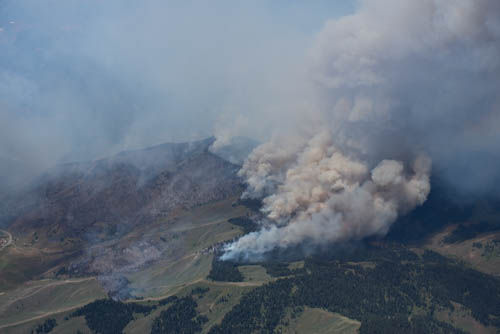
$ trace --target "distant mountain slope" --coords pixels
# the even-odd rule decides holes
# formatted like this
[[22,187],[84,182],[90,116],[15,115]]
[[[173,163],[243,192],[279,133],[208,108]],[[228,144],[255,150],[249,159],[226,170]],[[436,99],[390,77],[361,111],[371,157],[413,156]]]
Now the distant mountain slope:
[[109,158],[91,162],[64,164],[49,171],[36,180],[34,185],[6,201],[7,213],[3,218],[3,224],[9,226],[10,230],[20,231],[49,224],[57,231],[53,237],[79,235],[97,223],[119,223],[123,225],[132,225],[142,222],[151,221],[160,216],[167,216],[176,209],[190,208],[207,202],[224,199],[239,193],[242,189],[237,173],[239,167],[209,152],[209,148],[214,138],[191,143],[165,144],[142,150],[123,152]]

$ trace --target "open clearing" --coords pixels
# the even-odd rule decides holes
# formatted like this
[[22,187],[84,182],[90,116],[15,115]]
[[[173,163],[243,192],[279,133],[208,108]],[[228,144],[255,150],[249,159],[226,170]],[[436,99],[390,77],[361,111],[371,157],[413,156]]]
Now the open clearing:
[[245,265],[243,266],[239,266],[238,269],[242,274],[245,282],[268,282],[274,279],[271,276],[267,274],[267,272],[265,268],[259,265]]
[[[183,287],[175,293],[178,296],[189,295],[194,288],[209,288],[208,292],[202,296],[195,297],[198,304],[197,311],[208,318],[208,322],[204,324],[202,333],[206,333],[213,325],[220,322],[226,313],[230,311],[234,305],[238,303],[242,295],[254,288],[251,286],[236,285],[229,282],[214,282],[203,280]],[[149,333],[151,329],[153,321],[164,309],[168,308],[168,306],[160,307],[148,315],[139,317],[125,328],[124,333],[130,334],[135,333]]]
[[283,333],[292,334],[304,334],[337,333],[357,333],[361,324],[359,321],[353,320],[336,313],[329,312],[319,308],[313,308],[305,307],[303,312],[295,319],[289,319],[289,325],[285,327],[281,327]]
[[[203,327],[204,334],[215,324],[220,323],[225,315],[236,305],[244,294],[259,286],[276,279],[267,274],[266,269],[259,265],[247,265],[238,267],[244,278],[244,282],[217,282],[206,279],[211,267],[213,256],[207,249],[216,244],[234,238],[242,233],[241,228],[227,222],[229,218],[238,217],[246,214],[247,209],[240,206],[232,206],[232,199],[198,207],[189,212],[179,213],[174,221],[164,222],[160,221],[150,226],[138,228],[120,242],[132,242],[138,237],[144,238],[163,237],[174,245],[181,245],[174,252],[155,262],[125,276],[130,280],[131,294],[142,299],[133,299],[129,302],[149,303],[174,295],[180,296],[187,295],[196,287],[209,288],[206,294],[194,297],[198,304],[198,312],[207,317],[208,321]],[[15,289],[5,290],[0,296],[0,331],[7,333],[28,332],[48,318],[56,319],[58,326],[54,329],[54,333],[77,332],[90,333],[83,317],[65,318],[77,308],[98,299],[107,296],[94,277],[87,278],[59,280],[55,279],[47,279],[27,282]],[[297,318],[289,320],[289,325],[283,328],[283,333],[355,333],[360,326],[358,322],[339,315],[319,309],[306,308]],[[124,333],[146,333],[150,331],[154,319],[170,305],[164,305],[146,315],[138,315],[125,329]],[[303,261],[291,264],[292,269],[303,267]]]
[[500,240],[500,234],[499,232],[483,234],[471,239],[460,242],[449,244],[443,242],[443,239],[450,234],[454,227],[452,226],[439,233],[435,234],[429,241],[425,248],[427,248],[449,257],[463,261],[475,269],[491,275],[500,276],[500,244],[495,243],[494,240]]
[[[187,212],[180,212],[173,223],[159,222],[132,232],[124,242],[132,241],[135,236],[142,236],[177,235],[182,246],[174,254],[127,275],[132,293],[136,296],[154,300],[165,298],[166,296],[179,293],[196,284],[208,284],[216,290],[225,289],[245,290],[261,284],[257,281],[236,283],[209,282],[205,279],[210,270],[213,256],[203,250],[217,243],[234,238],[241,233],[241,229],[227,222],[228,219],[246,214],[247,209],[241,206],[232,206],[233,199],[204,205]],[[100,298],[107,296],[93,276],[88,278],[59,280],[55,279],[30,280],[16,287],[6,283],[0,293],[0,329],[4,330],[29,326],[33,326],[48,317],[58,318],[62,314]],[[0,288],[3,279],[13,282],[20,273],[26,273],[27,268],[46,267],[49,258],[35,248],[11,248],[0,259],[0,270],[3,270],[0,279]],[[74,326],[79,327],[77,319],[69,319]],[[42,269],[29,273],[30,277],[35,275]],[[66,327],[69,321],[64,321]],[[23,276],[21,281],[27,279]]]
[[487,327],[479,322],[472,316],[471,311],[467,309],[462,305],[452,301],[454,307],[454,311],[448,310],[441,310],[436,313],[436,318],[441,321],[444,321],[450,323],[454,326],[467,332],[467,333],[490,334],[497,333],[497,329],[493,327]]
[[63,312],[73,309],[86,304],[96,299],[107,296],[98,284],[96,279],[92,277],[90,278],[59,280],[45,280],[28,282],[21,287],[15,290],[9,291],[0,296],[0,329],[46,317],[46,316]]
[[213,255],[204,251],[209,247],[216,244],[233,238],[241,234],[241,229],[227,222],[228,219],[246,214],[247,209],[241,206],[232,206],[233,199],[231,199],[201,206],[190,211],[178,215],[174,223],[156,225],[153,230],[159,235],[178,235],[179,247],[172,256],[167,256],[160,260],[141,270],[127,275],[134,296],[147,298],[167,295],[179,290],[184,286],[205,278],[210,271]]

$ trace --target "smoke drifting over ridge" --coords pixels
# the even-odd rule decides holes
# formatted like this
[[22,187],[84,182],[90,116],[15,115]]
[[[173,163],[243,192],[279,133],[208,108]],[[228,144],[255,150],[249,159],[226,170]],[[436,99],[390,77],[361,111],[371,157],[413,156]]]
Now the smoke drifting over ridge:
[[21,181],[59,162],[93,159],[126,150],[172,141],[188,141],[216,134],[215,151],[239,135],[270,141],[255,150],[240,173],[249,182],[246,196],[266,198],[264,211],[269,217],[263,232],[248,237],[231,246],[227,257],[259,253],[265,250],[310,240],[318,244],[386,232],[394,218],[426,200],[430,168],[466,194],[497,191],[495,180],[500,182],[500,3],[495,0],[360,0],[355,14],[329,20],[317,34],[326,17],[338,17],[353,12],[353,1],[219,1],[215,3],[154,0],[142,3],[114,0],[58,0],[36,1],[0,0],[0,183],[0,195],[12,188],[3,186],[3,178],[10,182],[17,170]]
[[[475,188],[484,186],[477,174],[498,175],[494,171],[476,161],[468,161],[478,154],[498,156],[500,137],[500,11],[500,2],[493,0],[451,0],[395,1],[364,0],[355,14],[327,22],[311,51],[310,78],[312,87],[311,108],[303,110],[303,119],[311,119],[298,126],[296,132],[278,136],[254,150],[239,173],[247,180],[248,188],[244,196],[263,198],[263,212],[267,217],[261,231],[248,234],[227,247],[223,259],[245,258],[254,259],[275,248],[284,248],[310,241],[316,245],[385,234],[397,217],[423,203],[430,191],[431,163],[447,170],[445,174],[455,185]],[[465,159],[467,167],[476,169],[469,175],[458,175]],[[464,182],[463,178],[471,178],[474,182]]]
[[0,0],[0,193],[6,189],[3,180],[15,187],[14,173],[21,182],[59,163],[94,159],[108,156],[124,150],[137,149],[168,142],[180,142],[204,139],[216,133],[220,143],[224,136],[244,136],[266,139],[269,129],[261,123],[273,124],[277,118],[274,104],[291,95],[289,81],[293,83],[312,37],[330,15],[339,16],[352,11],[352,2],[334,3],[322,0],[310,4],[300,1],[277,2],[268,0],[207,2],[176,0],[139,2],[116,0],[48,0],[44,1]]

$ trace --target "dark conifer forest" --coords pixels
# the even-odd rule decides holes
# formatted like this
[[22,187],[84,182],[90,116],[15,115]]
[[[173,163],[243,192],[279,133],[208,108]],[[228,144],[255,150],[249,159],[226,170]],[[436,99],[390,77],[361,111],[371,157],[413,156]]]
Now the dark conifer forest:
[[[500,281],[495,277],[481,273],[431,251],[425,251],[419,255],[408,249],[394,246],[381,248],[371,247],[358,248],[354,251],[317,255],[305,259],[303,268],[290,270],[287,263],[268,263],[265,267],[274,280],[243,295],[239,302],[223,317],[222,321],[209,329],[209,333],[278,333],[281,325],[287,325],[287,313],[300,314],[304,307],[318,308],[343,315],[361,322],[360,333],[463,333],[448,323],[437,320],[436,313],[441,310],[454,310],[454,302],[470,309],[472,317],[485,326],[500,327]],[[157,307],[168,306],[154,318],[151,333],[200,333],[207,321],[206,316],[199,313],[196,298],[202,298],[210,289],[197,287],[184,297],[171,296],[152,306],[108,300],[98,300],[75,311],[72,316],[84,316],[89,328],[98,334],[120,333],[133,318],[134,314],[148,314]],[[229,282],[241,281],[237,263],[216,260],[208,278]],[[415,315],[416,308],[422,311]]]

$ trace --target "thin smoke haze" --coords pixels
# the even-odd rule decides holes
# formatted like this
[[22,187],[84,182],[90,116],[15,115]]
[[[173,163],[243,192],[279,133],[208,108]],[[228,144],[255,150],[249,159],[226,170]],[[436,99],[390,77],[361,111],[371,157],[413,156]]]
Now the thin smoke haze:
[[230,135],[267,138],[270,129],[281,114],[275,110],[298,89],[287,83],[297,82],[305,54],[314,34],[329,15],[342,15],[351,11],[352,3],[336,4],[321,0],[312,5],[296,1],[276,5],[271,1],[220,1],[213,3],[174,0],[138,2],[115,0],[58,0],[36,1],[0,0],[0,160],[0,193],[3,189],[2,181],[12,181],[16,173],[23,180],[59,163],[102,158],[124,150],[137,149],[168,142],[180,142],[198,140],[217,134],[219,146]]

